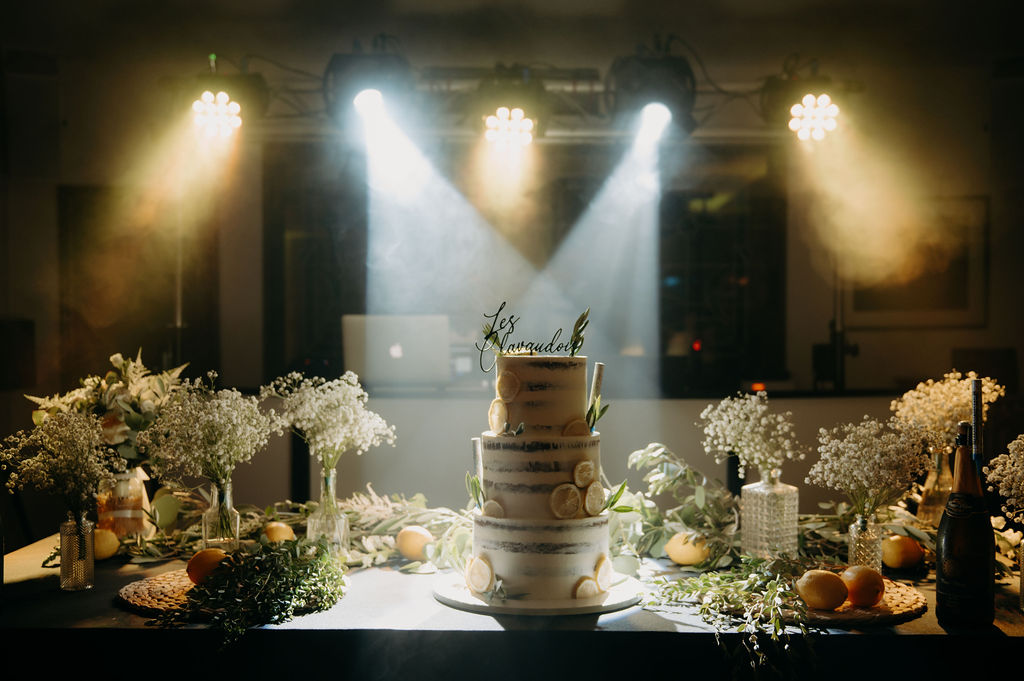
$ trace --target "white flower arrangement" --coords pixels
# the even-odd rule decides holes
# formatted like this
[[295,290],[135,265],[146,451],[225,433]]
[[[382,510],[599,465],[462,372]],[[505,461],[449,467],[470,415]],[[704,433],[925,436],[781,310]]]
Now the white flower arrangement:
[[139,445],[149,457],[155,476],[163,480],[179,482],[188,477],[202,476],[217,484],[228,481],[237,465],[249,461],[255,453],[266,445],[272,432],[281,430],[275,412],[262,412],[256,396],[245,396],[235,389],[212,389],[217,374],[209,372],[209,385],[201,379],[182,382],[183,389],[173,394],[152,426],[138,436]]
[[[891,403],[890,409],[901,423],[913,425],[922,430],[925,443],[933,452],[951,451],[956,438],[957,424],[962,421],[971,422],[971,380],[979,378],[974,371],[964,374],[954,369],[938,381],[931,379],[920,383],[913,389]],[[989,377],[983,377],[982,385],[983,419],[987,413],[990,404],[1005,394],[1005,388]]]
[[739,462],[739,476],[745,477],[746,468],[751,466],[763,470],[778,468],[787,460],[803,460],[806,449],[800,445],[795,437],[791,412],[773,413],[769,408],[766,392],[762,391],[755,395],[747,394],[724,398],[718,405],[710,404],[700,413],[701,422],[696,425],[702,426],[705,437],[703,444],[705,451],[715,457],[718,464],[731,454],[736,456]]
[[137,434],[150,426],[155,420],[160,410],[173,393],[181,388],[180,375],[186,364],[155,375],[142,363],[141,348],[135,359],[125,359],[119,352],[109,357],[112,368],[102,376],[92,375],[81,380],[81,386],[66,393],[45,397],[25,396],[38,407],[32,412],[33,422],[38,426],[49,416],[59,413],[76,412],[93,414],[100,418],[104,442],[115,450],[132,465],[139,465],[144,460],[136,445]]
[[105,445],[100,422],[92,413],[61,412],[48,417],[30,431],[21,431],[6,438],[5,445],[0,451],[0,471],[10,471],[7,486],[12,493],[29,486],[43,492],[52,492],[63,497],[69,511],[77,521],[95,507],[96,495],[101,483],[114,481],[113,472],[124,470],[124,461]]
[[339,378],[330,380],[320,377],[307,377],[297,372],[292,372],[261,388],[261,399],[280,398],[283,424],[298,433],[309,445],[310,452],[325,469],[334,469],[343,453],[350,451],[361,454],[383,443],[395,445],[395,430],[381,416],[365,407],[368,396],[361,386],[355,373],[349,371]]
[[997,492],[1004,500],[1001,509],[1008,519],[1018,522],[1024,521],[1024,433],[1007,445],[1008,452],[993,457],[989,464],[982,469],[987,481],[988,490]]
[[931,467],[931,458],[921,446],[921,429],[906,426],[893,416],[886,423],[865,416],[861,422],[844,424],[831,429],[820,428],[818,437],[820,458],[811,468],[805,481],[844,493],[857,513],[868,517],[879,508],[895,503],[907,492],[917,477]]

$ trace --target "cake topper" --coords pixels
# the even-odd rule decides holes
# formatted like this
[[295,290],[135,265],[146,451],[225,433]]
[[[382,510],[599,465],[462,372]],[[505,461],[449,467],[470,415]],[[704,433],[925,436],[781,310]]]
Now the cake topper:
[[480,369],[487,373],[496,365],[496,359],[488,365],[483,358],[488,350],[494,351],[495,357],[510,354],[552,354],[566,352],[572,357],[576,356],[582,348],[584,340],[584,332],[589,323],[589,307],[579,316],[574,324],[569,342],[558,342],[564,329],[558,328],[549,341],[535,341],[510,340],[516,325],[522,318],[513,314],[503,315],[507,302],[502,302],[495,313],[483,315],[487,321],[483,324],[483,341],[474,345],[480,352]]

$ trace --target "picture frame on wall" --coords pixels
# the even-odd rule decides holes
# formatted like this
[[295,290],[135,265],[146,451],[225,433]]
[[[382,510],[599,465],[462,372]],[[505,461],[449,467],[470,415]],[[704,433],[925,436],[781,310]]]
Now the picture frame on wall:
[[847,329],[860,329],[980,327],[987,323],[988,285],[989,198],[985,196],[940,197],[931,203],[932,213],[928,219],[936,234],[935,262],[932,267],[925,266],[919,275],[907,281],[869,286],[847,286],[843,292],[843,311]]

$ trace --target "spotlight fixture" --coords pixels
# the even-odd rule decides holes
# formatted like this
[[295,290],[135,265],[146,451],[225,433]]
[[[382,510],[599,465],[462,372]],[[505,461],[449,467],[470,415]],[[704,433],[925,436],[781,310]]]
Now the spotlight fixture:
[[376,90],[381,98],[389,100],[399,99],[413,92],[415,83],[410,63],[401,55],[389,52],[356,53],[339,53],[332,56],[326,68],[323,79],[323,91],[327,110],[331,118],[344,126],[355,102],[355,98],[366,90]]
[[661,137],[665,129],[672,120],[672,114],[669,108],[665,105],[659,102],[653,102],[644,106],[641,111],[640,124],[639,130],[637,134],[638,138],[649,142],[655,142]]
[[550,111],[550,104],[544,84],[529,67],[519,65],[505,66],[498,64],[494,70],[481,78],[476,90],[469,99],[468,115],[482,127],[486,140],[497,145],[526,146],[543,133]]
[[229,95],[224,91],[220,91],[215,94],[207,89],[192,105],[194,116],[193,121],[198,132],[203,136],[208,138],[221,137],[229,137],[242,125],[241,106],[237,101],[231,101]]
[[357,112],[364,117],[372,115],[381,111],[384,108],[383,95],[378,89],[368,88],[360,91],[353,99],[353,104]]
[[799,140],[823,140],[828,132],[834,131],[837,127],[838,106],[833,102],[828,94],[815,95],[808,93],[802,98],[801,102],[793,105],[790,110],[791,118],[788,125],[790,130],[795,131]]
[[523,109],[518,107],[510,109],[503,106],[497,109],[495,113],[486,117],[485,122],[486,129],[485,136],[487,141],[494,144],[498,147],[522,147],[530,144],[533,139],[534,122],[531,118],[527,118]]
[[692,113],[696,98],[696,78],[686,57],[669,54],[666,47],[655,52],[616,58],[609,69],[605,91],[607,108],[616,117],[632,116],[652,102],[658,102],[670,112],[672,119],[686,132],[692,131],[697,125]]

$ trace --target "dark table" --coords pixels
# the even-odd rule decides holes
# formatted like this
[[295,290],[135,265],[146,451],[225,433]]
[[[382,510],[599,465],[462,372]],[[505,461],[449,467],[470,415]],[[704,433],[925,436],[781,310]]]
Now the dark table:
[[[601,615],[545,616],[481,615],[451,608],[433,599],[434,581],[451,575],[413,575],[382,567],[352,571],[347,595],[331,610],[299,617],[288,623],[251,630],[239,641],[223,648],[217,633],[202,625],[170,630],[146,625],[147,618],[117,605],[117,590],[134,580],[185,567],[182,561],[137,565],[115,558],[96,563],[96,588],[81,592],[61,592],[56,570],[39,567],[58,541],[55,535],[5,556],[5,580],[0,620],[2,660],[29,659],[61,669],[72,662],[87,661],[91,670],[105,661],[126,674],[193,676],[197,669],[219,669],[256,678],[288,678],[317,673],[353,679],[518,679],[551,678],[575,681],[619,677],[684,678],[696,673],[718,679],[753,675],[746,652],[725,652],[742,644],[742,634],[717,636],[689,607],[655,610],[638,607]],[[928,598],[929,609],[923,616],[896,626],[791,637],[789,649],[771,656],[777,667],[758,670],[758,678],[903,679],[949,678],[961,665],[973,670],[971,678],[988,678],[987,669],[1014,677],[1024,653],[1024,617],[1019,610],[1015,583],[998,587],[996,625],[983,632],[945,632],[934,619],[934,587],[927,582],[916,585]],[[660,564],[649,562],[645,569],[658,570]]]

